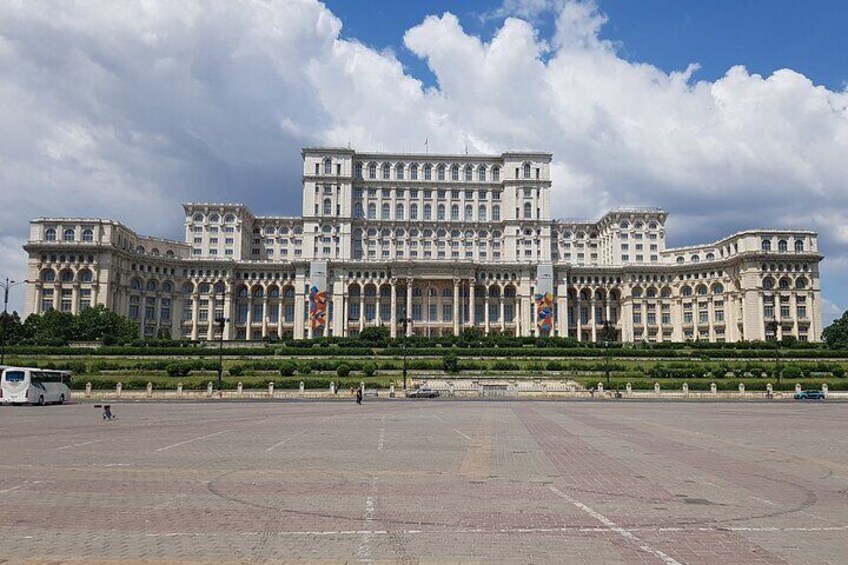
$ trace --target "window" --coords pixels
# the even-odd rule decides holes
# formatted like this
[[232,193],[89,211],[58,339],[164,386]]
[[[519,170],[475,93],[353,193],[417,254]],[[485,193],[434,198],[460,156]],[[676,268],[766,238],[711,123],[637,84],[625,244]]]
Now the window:
[[778,251],[781,252],[787,252],[788,250],[788,244],[786,240],[779,240],[778,243]]
[[527,202],[524,205],[524,212],[523,217],[526,219],[530,219],[532,216],[532,208],[531,203]]
[[368,206],[368,219],[372,219],[370,220],[376,219],[376,204],[371,202]]
[[445,165],[441,164],[437,167],[437,180],[441,181],[445,180]]
[[454,221],[458,221],[459,219],[459,207],[456,203],[451,206],[451,220]]
[[465,208],[465,221],[473,221],[473,207],[470,205],[466,205]]
[[499,167],[495,166],[492,170],[492,181],[497,182],[499,182],[500,178],[500,171]]
[[437,209],[437,220],[445,220],[445,206],[441,204],[440,204]]
[[466,165],[464,172],[465,172],[464,177],[465,181],[471,181],[473,180],[472,175],[473,171],[471,165]]
[[360,179],[364,178],[363,177],[363,166],[361,162],[357,162],[355,166],[355,178]]
[[432,178],[432,167],[429,163],[424,166],[424,180],[431,180]]
[[794,245],[795,252],[803,252],[804,250],[804,244],[803,240],[795,240]]
[[362,204],[358,202],[354,204],[354,218],[362,218],[363,216],[363,211]]
[[376,172],[377,168],[376,163],[370,163],[368,166],[368,178],[371,179],[376,179]]
[[413,180],[418,180],[418,164],[414,164],[410,166],[410,179]]
[[404,166],[403,164],[399,163],[396,167],[396,178],[400,180],[403,180],[405,171]]
[[389,220],[390,218],[390,206],[388,203],[384,203],[381,208],[381,219],[384,220]]
[[323,161],[324,176],[325,175],[331,175],[332,173],[332,163],[331,159],[327,158]]
[[87,242],[89,242],[93,241],[93,230],[89,229],[85,229],[82,233],[82,241]]
[[485,165],[480,165],[478,169],[478,180],[481,181],[486,181],[486,169]]
[[75,233],[73,229],[65,229],[63,233],[63,240],[66,241],[74,241],[75,237]]
[[386,163],[385,162],[382,166],[382,179],[386,180],[391,178],[390,177],[390,164]]
[[531,166],[529,162],[523,164],[523,178],[527,179],[531,178]]
[[761,250],[765,252],[770,252],[771,250],[771,241],[769,240],[762,240],[761,245]]
[[487,215],[486,206],[481,204],[478,208],[478,220],[481,221],[486,221],[487,219]]
[[432,209],[430,204],[425,204],[424,209],[424,215],[423,219],[426,220],[431,220],[431,215],[432,217],[431,211]]
[[395,220],[404,220],[404,205],[399,203],[396,206]]
[[326,198],[323,202],[323,214],[326,215],[331,215],[332,213],[332,204],[330,199]]
[[498,205],[494,205],[492,211],[492,220],[495,221],[500,221],[500,206]]
[[56,239],[56,230],[52,228],[48,228],[45,232],[45,239],[48,241],[55,241]]
[[459,166],[454,164],[451,168],[451,180],[454,181],[459,181]]

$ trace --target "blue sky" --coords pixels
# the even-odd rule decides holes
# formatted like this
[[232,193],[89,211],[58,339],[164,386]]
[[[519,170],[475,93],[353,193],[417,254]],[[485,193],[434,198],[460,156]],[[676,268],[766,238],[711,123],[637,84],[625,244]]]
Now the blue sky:
[[[848,67],[845,55],[848,51],[848,2],[841,0],[816,0],[812,2],[793,0],[719,0],[709,1],[657,0],[599,0],[598,5],[609,21],[600,35],[617,43],[620,55],[629,61],[650,63],[668,72],[685,69],[691,62],[701,64],[695,80],[716,80],[732,66],[742,64],[751,72],[768,75],[780,68],[790,68],[833,90],[843,90],[848,80]],[[440,0],[414,1],[370,0],[366,2],[353,2],[349,0],[326,0],[326,5],[343,20],[342,36],[361,41],[377,49],[391,49],[415,77],[432,87],[436,79],[425,63],[403,46],[403,36],[406,30],[418,24],[428,15],[450,12],[458,16],[465,30],[489,40],[503,20],[493,15],[503,3],[483,0],[454,1]],[[554,27],[551,12],[543,12],[534,21],[542,38],[549,38]]]
[[[211,3],[205,0],[89,0],[85,2],[30,0],[0,6],[0,182],[6,202],[0,210],[0,277],[25,278],[29,218],[67,216],[112,218],[144,234],[183,239],[182,201],[242,201],[260,215],[301,214],[301,147],[349,144],[360,151],[422,149],[426,138],[432,152],[492,153],[534,148],[552,153],[552,204],[554,216],[594,218],[614,206],[661,206],[669,212],[668,241],[671,246],[711,242],[741,230],[759,228],[813,229],[820,234],[823,312],[828,320],[848,309],[848,63],[848,1],[728,0],[537,0],[465,1],[239,0]],[[22,294],[13,292],[11,307],[21,309]]]

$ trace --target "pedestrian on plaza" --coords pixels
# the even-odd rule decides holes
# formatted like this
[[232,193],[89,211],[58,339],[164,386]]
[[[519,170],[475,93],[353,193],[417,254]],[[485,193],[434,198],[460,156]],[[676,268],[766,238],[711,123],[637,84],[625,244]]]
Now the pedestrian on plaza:
[[356,391],[356,403],[359,405],[363,404],[362,403],[362,391],[359,387]]

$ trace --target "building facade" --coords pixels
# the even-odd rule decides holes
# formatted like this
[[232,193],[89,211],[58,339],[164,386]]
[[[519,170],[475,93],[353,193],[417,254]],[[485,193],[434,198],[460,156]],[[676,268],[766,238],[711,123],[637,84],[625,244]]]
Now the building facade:
[[[466,327],[488,334],[569,336],[581,341],[597,341],[607,323],[624,342],[732,341],[795,337],[803,341],[819,341],[822,327],[817,235],[812,231],[746,230],[709,244],[675,248],[666,247],[666,212],[658,208],[619,208],[592,221],[551,218],[550,153],[511,153],[489,156],[362,153],[340,148],[304,148],[301,217],[256,216],[242,203],[185,203],[185,242],[142,236],[116,221],[86,218],[39,218],[30,222],[26,314],[58,309],[75,313],[99,303],[139,322],[139,335],[212,340],[244,340],[354,335],[367,327],[387,325],[393,337],[403,332],[403,318],[408,334],[430,336],[457,335]],[[223,330],[213,321],[224,318]]]

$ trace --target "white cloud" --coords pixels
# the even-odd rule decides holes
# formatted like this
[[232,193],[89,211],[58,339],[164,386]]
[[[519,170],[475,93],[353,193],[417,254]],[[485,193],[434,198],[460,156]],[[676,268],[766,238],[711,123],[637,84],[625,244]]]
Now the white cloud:
[[[115,217],[144,233],[180,236],[180,200],[243,200],[263,213],[299,213],[299,147],[314,144],[348,145],[367,150],[421,149],[428,138],[431,151],[538,149],[554,152],[554,210],[560,216],[595,216],[612,205],[660,205],[672,211],[671,244],[710,240],[747,227],[805,227],[821,231],[821,249],[838,263],[848,257],[841,244],[848,240],[843,221],[848,205],[848,93],[827,90],[788,68],[763,78],[736,66],[715,82],[697,81],[697,64],[673,73],[620,58],[614,44],[597,35],[606,20],[592,2],[532,0],[506,2],[499,13],[505,19],[489,42],[468,33],[453,14],[432,15],[405,33],[403,46],[426,61],[439,85],[430,89],[406,72],[391,50],[379,51],[339,36],[343,21],[313,0],[170,3],[162,1],[58,3],[37,0],[6,3],[0,25],[0,127],[0,181],[7,205],[0,209],[0,273],[22,271],[24,253],[9,253],[26,238],[28,217],[46,215],[90,215]],[[825,263],[825,294],[838,304],[837,294],[848,290],[848,272]],[[548,42],[541,38],[533,25],[544,17],[556,17],[556,31]]]

